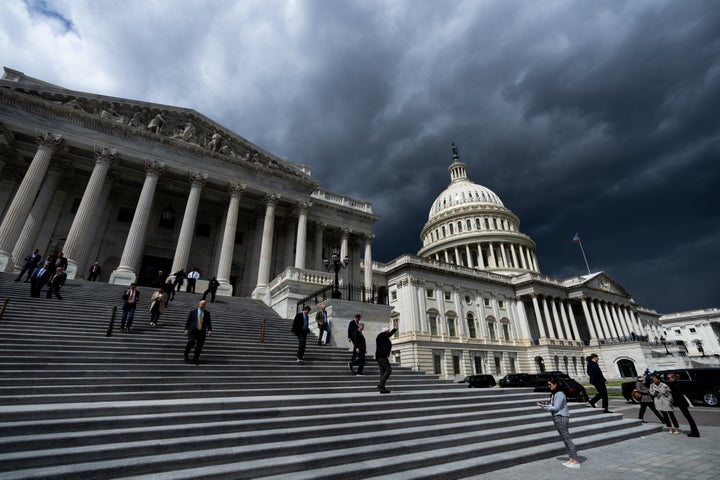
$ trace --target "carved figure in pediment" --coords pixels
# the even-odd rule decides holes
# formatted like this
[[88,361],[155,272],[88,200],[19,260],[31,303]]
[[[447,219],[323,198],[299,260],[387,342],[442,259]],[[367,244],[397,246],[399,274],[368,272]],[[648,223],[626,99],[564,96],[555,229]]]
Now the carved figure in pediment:
[[191,122],[187,122],[185,126],[182,131],[174,135],[173,138],[178,138],[186,142],[190,142],[194,140],[195,136],[196,130],[194,126]]
[[146,125],[147,121],[146,116],[146,109],[142,109],[135,112],[132,117],[129,121],[128,125],[134,128],[146,129]]
[[224,143],[220,149],[220,153],[223,154],[227,155],[233,158],[237,158],[237,154],[235,152],[229,145],[225,144]]
[[249,152],[245,152],[245,154],[241,155],[240,158],[242,160],[248,162],[250,161],[250,152],[248,151]]
[[117,123],[125,123],[125,116],[120,114],[116,111],[116,107],[114,103],[111,103],[107,108],[103,108],[100,113],[101,118],[107,119]]
[[161,113],[157,113],[153,119],[151,119],[148,125],[148,130],[152,132],[157,134],[161,134],[167,122],[164,118]]
[[215,132],[212,136],[210,141],[207,146],[207,148],[213,152],[217,152],[221,149],[222,145],[222,137],[219,133]]
[[71,99],[63,104],[63,105],[82,112],[85,112],[85,110],[81,104],[79,103],[77,99]]

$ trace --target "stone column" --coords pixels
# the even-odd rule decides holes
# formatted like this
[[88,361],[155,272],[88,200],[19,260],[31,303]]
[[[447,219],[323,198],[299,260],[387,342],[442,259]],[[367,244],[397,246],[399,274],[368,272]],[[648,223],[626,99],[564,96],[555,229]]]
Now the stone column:
[[[590,336],[590,344],[598,344],[600,338],[594,327],[592,318],[588,304],[588,298],[582,298],[581,303],[586,321],[589,330]],[[572,315],[572,309],[571,312]]]
[[568,321],[565,310],[564,306],[564,302],[562,299],[558,299],[559,307],[558,307],[562,321],[564,327],[567,335],[567,340],[571,340],[577,337],[577,331],[573,332],[570,328],[570,325]]
[[[349,242],[350,230],[346,227],[342,227],[341,230],[340,260],[342,261],[346,256],[349,256]],[[349,276],[348,268],[346,268],[341,270],[340,277],[343,281],[342,284],[345,285],[348,283],[348,274]]]
[[137,271],[139,267],[144,246],[146,232],[156,188],[160,176],[164,171],[165,165],[155,161],[145,160],[145,167],[146,176],[127,237],[119,266],[110,276],[109,283],[127,285],[136,281],[137,277]]
[[91,223],[97,220],[95,214],[105,180],[110,166],[116,162],[117,152],[113,149],[94,147],[95,164],[81,201],[63,247],[63,252],[68,261],[67,278],[71,279],[75,278],[89,231]]
[[604,323],[609,329],[611,337],[616,340],[620,337],[616,329],[612,318],[609,314],[608,310],[607,303],[603,301],[598,303],[598,311],[600,316]]
[[[55,166],[51,165],[40,190],[13,250],[11,258],[18,259],[22,258],[35,248],[39,248],[35,243],[54,195],[57,188],[62,174],[62,170],[66,170],[66,164],[57,163]],[[16,265],[18,271],[22,265]],[[51,161],[55,164],[55,159]]]
[[[565,334],[564,334],[557,308],[556,303],[556,299],[552,298],[550,299],[551,306],[551,310],[554,321],[555,326],[558,333],[558,338],[562,340],[566,338]],[[568,330],[566,324],[566,331]],[[568,334],[569,337],[569,331]]]
[[525,270],[529,270],[526,259],[525,252],[525,247],[519,245],[518,250],[518,254],[520,262],[520,266]]
[[[554,322],[550,315],[549,308],[547,302],[547,298],[544,294],[543,297],[542,308],[544,315],[545,313],[545,318],[547,322],[548,332],[548,338],[551,338],[553,333],[553,322],[557,328],[556,322]],[[556,332],[554,338],[559,338],[559,333]]]
[[62,136],[45,133],[36,132],[36,140],[38,144],[38,149],[0,225],[0,271],[12,272],[14,268],[12,252],[30,212],[36,196],[45,177],[52,156],[56,150],[63,147],[64,143]]
[[606,340],[609,340],[611,337],[609,330],[602,320],[598,312],[598,308],[595,300],[591,300],[589,304],[590,311],[597,331],[599,334],[599,338]]
[[268,288],[272,254],[272,249],[275,215],[275,209],[280,197],[276,194],[268,194],[265,198],[266,207],[259,261],[258,274],[256,286],[252,294],[252,298],[259,299],[269,305],[270,301]]
[[616,304],[609,304],[608,309],[614,321],[617,326],[619,335],[627,339],[629,336],[629,332],[626,327],[624,323],[618,315],[617,308]]
[[567,314],[569,318],[572,328],[574,332],[574,336],[577,341],[582,341],[582,340],[572,308],[569,301],[564,305],[567,310]]
[[322,222],[317,222],[315,225],[314,255],[314,258],[315,269],[320,271],[324,270],[323,257],[322,253],[323,243],[323,235],[326,224]]
[[192,240],[202,188],[207,184],[207,175],[200,173],[190,175],[189,179],[191,186],[184,214],[172,267],[171,274],[187,267]]
[[518,258],[516,254],[515,244],[510,244],[510,250],[513,266],[515,268],[520,268],[520,266],[518,262]]
[[543,321],[536,295],[531,293],[531,297],[538,326],[540,338],[548,338],[543,324]]
[[467,261],[467,267],[470,268],[474,268],[474,265],[472,257],[471,252],[469,245],[465,245]]
[[503,268],[508,268],[507,255],[506,257],[505,244],[500,242],[499,246],[501,255],[501,259],[503,263]]
[[220,283],[217,292],[218,295],[227,296],[232,296],[232,287],[229,282],[234,252],[235,240],[239,210],[240,200],[246,186],[235,183],[228,184],[228,191],[230,195],[230,200],[226,218],[219,261],[217,269],[217,279]]
[[[364,247],[364,257],[363,261],[364,267],[364,287],[366,290],[366,295],[370,296],[372,293],[373,279],[372,260],[371,243],[374,236],[373,234],[367,234],[363,235]],[[424,314],[424,311],[420,313]]]
[[311,204],[310,202],[299,202],[297,207],[299,212],[296,242],[296,246],[295,267],[297,268],[304,269],[306,264],[307,231],[307,214]]

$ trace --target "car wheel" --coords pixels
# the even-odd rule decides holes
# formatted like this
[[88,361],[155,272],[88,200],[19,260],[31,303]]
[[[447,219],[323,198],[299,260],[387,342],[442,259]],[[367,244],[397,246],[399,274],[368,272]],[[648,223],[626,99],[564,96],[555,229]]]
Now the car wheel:
[[704,394],[702,398],[703,402],[706,406],[714,407],[718,406],[720,402],[718,398],[718,393],[709,392]]

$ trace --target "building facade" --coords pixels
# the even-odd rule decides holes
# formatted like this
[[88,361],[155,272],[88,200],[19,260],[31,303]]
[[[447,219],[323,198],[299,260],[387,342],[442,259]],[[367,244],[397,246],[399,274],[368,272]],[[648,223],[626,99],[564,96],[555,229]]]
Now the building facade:
[[[541,274],[534,241],[520,230],[520,221],[492,190],[471,181],[454,144],[449,169],[450,184],[431,204],[427,223],[421,230],[422,250],[382,263],[372,261],[373,226],[377,219],[368,203],[323,189],[307,167],[277,157],[193,110],[67,90],[6,68],[0,88],[0,271],[18,272],[26,255],[35,248],[50,255],[61,250],[68,259],[68,278],[83,279],[96,260],[104,267],[99,280],[117,284],[148,284],[159,269],[171,274],[195,266],[201,273],[198,290],[212,277],[218,277],[221,295],[251,296],[262,300],[283,316],[291,318],[302,301],[325,301],[333,315],[336,345],[346,345],[341,330],[356,311],[375,330],[387,324],[388,317],[399,318],[400,330],[393,342],[395,362],[450,378],[485,372],[499,377],[507,373],[561,370],[579,378],[585,377],[585,356],[597,351],[608,378],[632,377],[646,369],[718,364],[720,327],[717,309],[663,315],[637,304],[626,290],[603,271],[562,280]],[[348,264],[337,271],[339,285],[357,285],[365,293],[358,299],[317,297],[316,293],[335,283],[335,272],[330,271],[332,250]]]

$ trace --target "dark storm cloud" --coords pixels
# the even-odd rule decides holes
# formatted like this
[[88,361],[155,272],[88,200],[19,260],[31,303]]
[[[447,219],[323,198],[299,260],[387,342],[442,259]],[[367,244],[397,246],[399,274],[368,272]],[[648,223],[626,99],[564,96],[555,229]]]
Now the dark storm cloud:
[[[719,165],[720,119],[720,4],[708,1],[452,1],[246,1],[240,2],[130,2],[119,7],[115,2],[58,2],[50,7],[74,26],[80,36],[46,36],[54,55],[41,48],[17,58],[32,65],[5,63],[32,75],[66,87],[193,108],[283,158],[310,166],[325,188],[370,202],[381,219],[376,225],[373,258],[381,262],[420,249],[419,235],[433,200],[449,185],[450,143],[455,141],[472,180],[493,190],[521,220],[521,230],[536,241],[541,272],[561,278],[582,274],[586,267],[571,235],[580,232],[592,271],[604,270],[632,293],[638,302],[663,312],[720,305],[717,244],[720,239]],[[22,12],[11,3],[3,3],[13,23],[0,24],[0,38],[26,47],[41,36],[36,22],[22,30]]]

